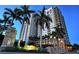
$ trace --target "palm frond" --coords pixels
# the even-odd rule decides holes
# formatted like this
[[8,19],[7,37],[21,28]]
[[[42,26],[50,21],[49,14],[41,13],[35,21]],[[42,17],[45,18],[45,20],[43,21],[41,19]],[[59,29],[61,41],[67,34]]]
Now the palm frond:
[[4,12],[4,14],[8,15],[12,15],[8,12]]
[[14,11],[16,15],[20,16],[22,13],[21,9],[15,8]]
[[23,19],[24,18],[22,18],[18,16],[17,15],[16,20],[18,20],[22,25]]
[[4,22],[1,18],[0,21],[0,23],[3,23]]
[[29,9],[29,6],[28,5],[24,5],[20,7],[23,9]]
[[13,12],[14,11],[8,8],[5,8],[6,11],[11,14],[11,13],[14,14]]
[[28,17],[24,17],[24,21],[29,24],[30,24],[29,18]]
[[34,17],[39,17],[39,13],[38,15],[37,13],[32,16]]
[[52,19],[48,16],[44,14],[44,16],[48,22],[49,21],[52,22]]
[[45,8],[46,10],[45,5],[42,10],[42,13],[45,13]]
[[36,12],[32,10],[28,10],[28,13],[34,13]]

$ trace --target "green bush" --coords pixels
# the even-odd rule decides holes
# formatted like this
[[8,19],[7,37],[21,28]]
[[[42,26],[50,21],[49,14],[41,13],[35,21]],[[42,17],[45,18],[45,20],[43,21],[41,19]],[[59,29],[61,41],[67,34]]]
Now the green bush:
[[14,42],[14,47],[17,47],[18,45],[18,40]]
[[4,37],[5,36],[0,34],[0,47],[2,43],[4,38]]
[[25,45],[25,41],[22,41],[21,39],[20,43],[20,47],[24,47]]

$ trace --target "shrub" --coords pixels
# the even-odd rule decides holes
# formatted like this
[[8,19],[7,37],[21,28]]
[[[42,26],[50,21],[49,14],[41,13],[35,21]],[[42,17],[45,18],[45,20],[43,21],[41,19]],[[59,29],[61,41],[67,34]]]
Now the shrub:
[[17,47],[18,45],[18,41],[15,41],[14,43],[14,47]]
[[20,40],[22,41],[20,41],[20,46],[23,47],[25,46],[25,41]]

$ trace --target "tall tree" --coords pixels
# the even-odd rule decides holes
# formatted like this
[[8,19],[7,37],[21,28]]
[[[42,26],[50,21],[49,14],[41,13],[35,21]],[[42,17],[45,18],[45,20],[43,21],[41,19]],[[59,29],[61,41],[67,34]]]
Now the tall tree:
[[39,13],[34,15],[34,18],[35,16],[37,20],[37,24],[40,30],[40,35],[39,33],[40,39],[40,48],[42,48],[42,28],[44,31],[44,24],[46,24],[46,27],[49,28],[50,26],[49,25],[50,23],[48,22],[52,22],[52,19],[48,16],[45,14],[45,7],[43,7],[42,11],[39,11]]
[[5,15],[3,15],[3,19],[0,19],[0,30],[1,34],[6,30],[7,30],[9,25],[13,26],[12,25],[12,23],[11,23],[9,18]]
[[4,16],[5,15],[7,15],[10,20],[11,18],[12,24],[14,20],[19,20],[20,23],[22,23],[22,18],[18,16],[20,16],[20,12],[19,14],[20,10],[21,9],[16,8],[13,10],[9,8],[5,8]]
[[[16,9],[5,8],[4,16],[5,15],[7,15],[8,18],[11,19],[11,23],[13,23],[15,19],[17,21],[18,20],[22,25],[23,23],[23,18],[21,16],[22,12],[21,14],[21,9],[15,8]],[[19,41],[18,44],[20,43]],[[20,34],[21,34],[21,33],[20,32]]]
[[[29,19],[31,15],[31,13],[34,13],[34,11],[30,10],[29,7],[30,6],[25,5],[21,6],[21,7],[20,11],[21,9],[20,13],[20,17],[24,18],[23,19],[23,22],[21,32],[22,34],[24,23],[28,24],[24,27],[28,27],[25,29],[25,32],[24,34],[23,32],[23,36],[26,32],[26,36],[27,34],[28,36],[27,32],[28,34],[28,28],[30,23],[30,19]],[[26,38],[27,36],[26,37],[25,35],[25,40]],[[28,41],[29,39],[30,38],[27,39]],[[21,34],[20,33],[20,35],[21,35]]]

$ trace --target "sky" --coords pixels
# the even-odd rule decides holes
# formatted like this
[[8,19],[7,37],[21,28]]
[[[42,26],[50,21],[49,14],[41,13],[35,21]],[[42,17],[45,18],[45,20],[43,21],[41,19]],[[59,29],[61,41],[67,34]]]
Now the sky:
[[[79,38],[78,40],[79,34],[79,6],[75,5],[70,6],[72,5],[58,5],[60,6],[57,5],[59,8],[61,12],[64,17],[64,18],[66,25],[68,33],[69,39],[69,40],[71,43],[72,44],[76,43],[79,44]],[[18,5],[0,5],[0,18],[4,18],[2,17],[4,10],[5,12],[5,8],[9,8],[12,9],[16,8],[20,8],[20,6]],[[20,25],[19,21],[14,21],[14,25],[15,23],[14,27],[16,28],[17,32],[16,39],[19,39],[20,30],[21,28],[21,23]],[[37,11],[42,9],[43,7],[43,5],[32,5],[31,4],[30,9]],[[53,7],[57,7],[53,5],[45,5],[46,8],[49,8],[53,6]]]

